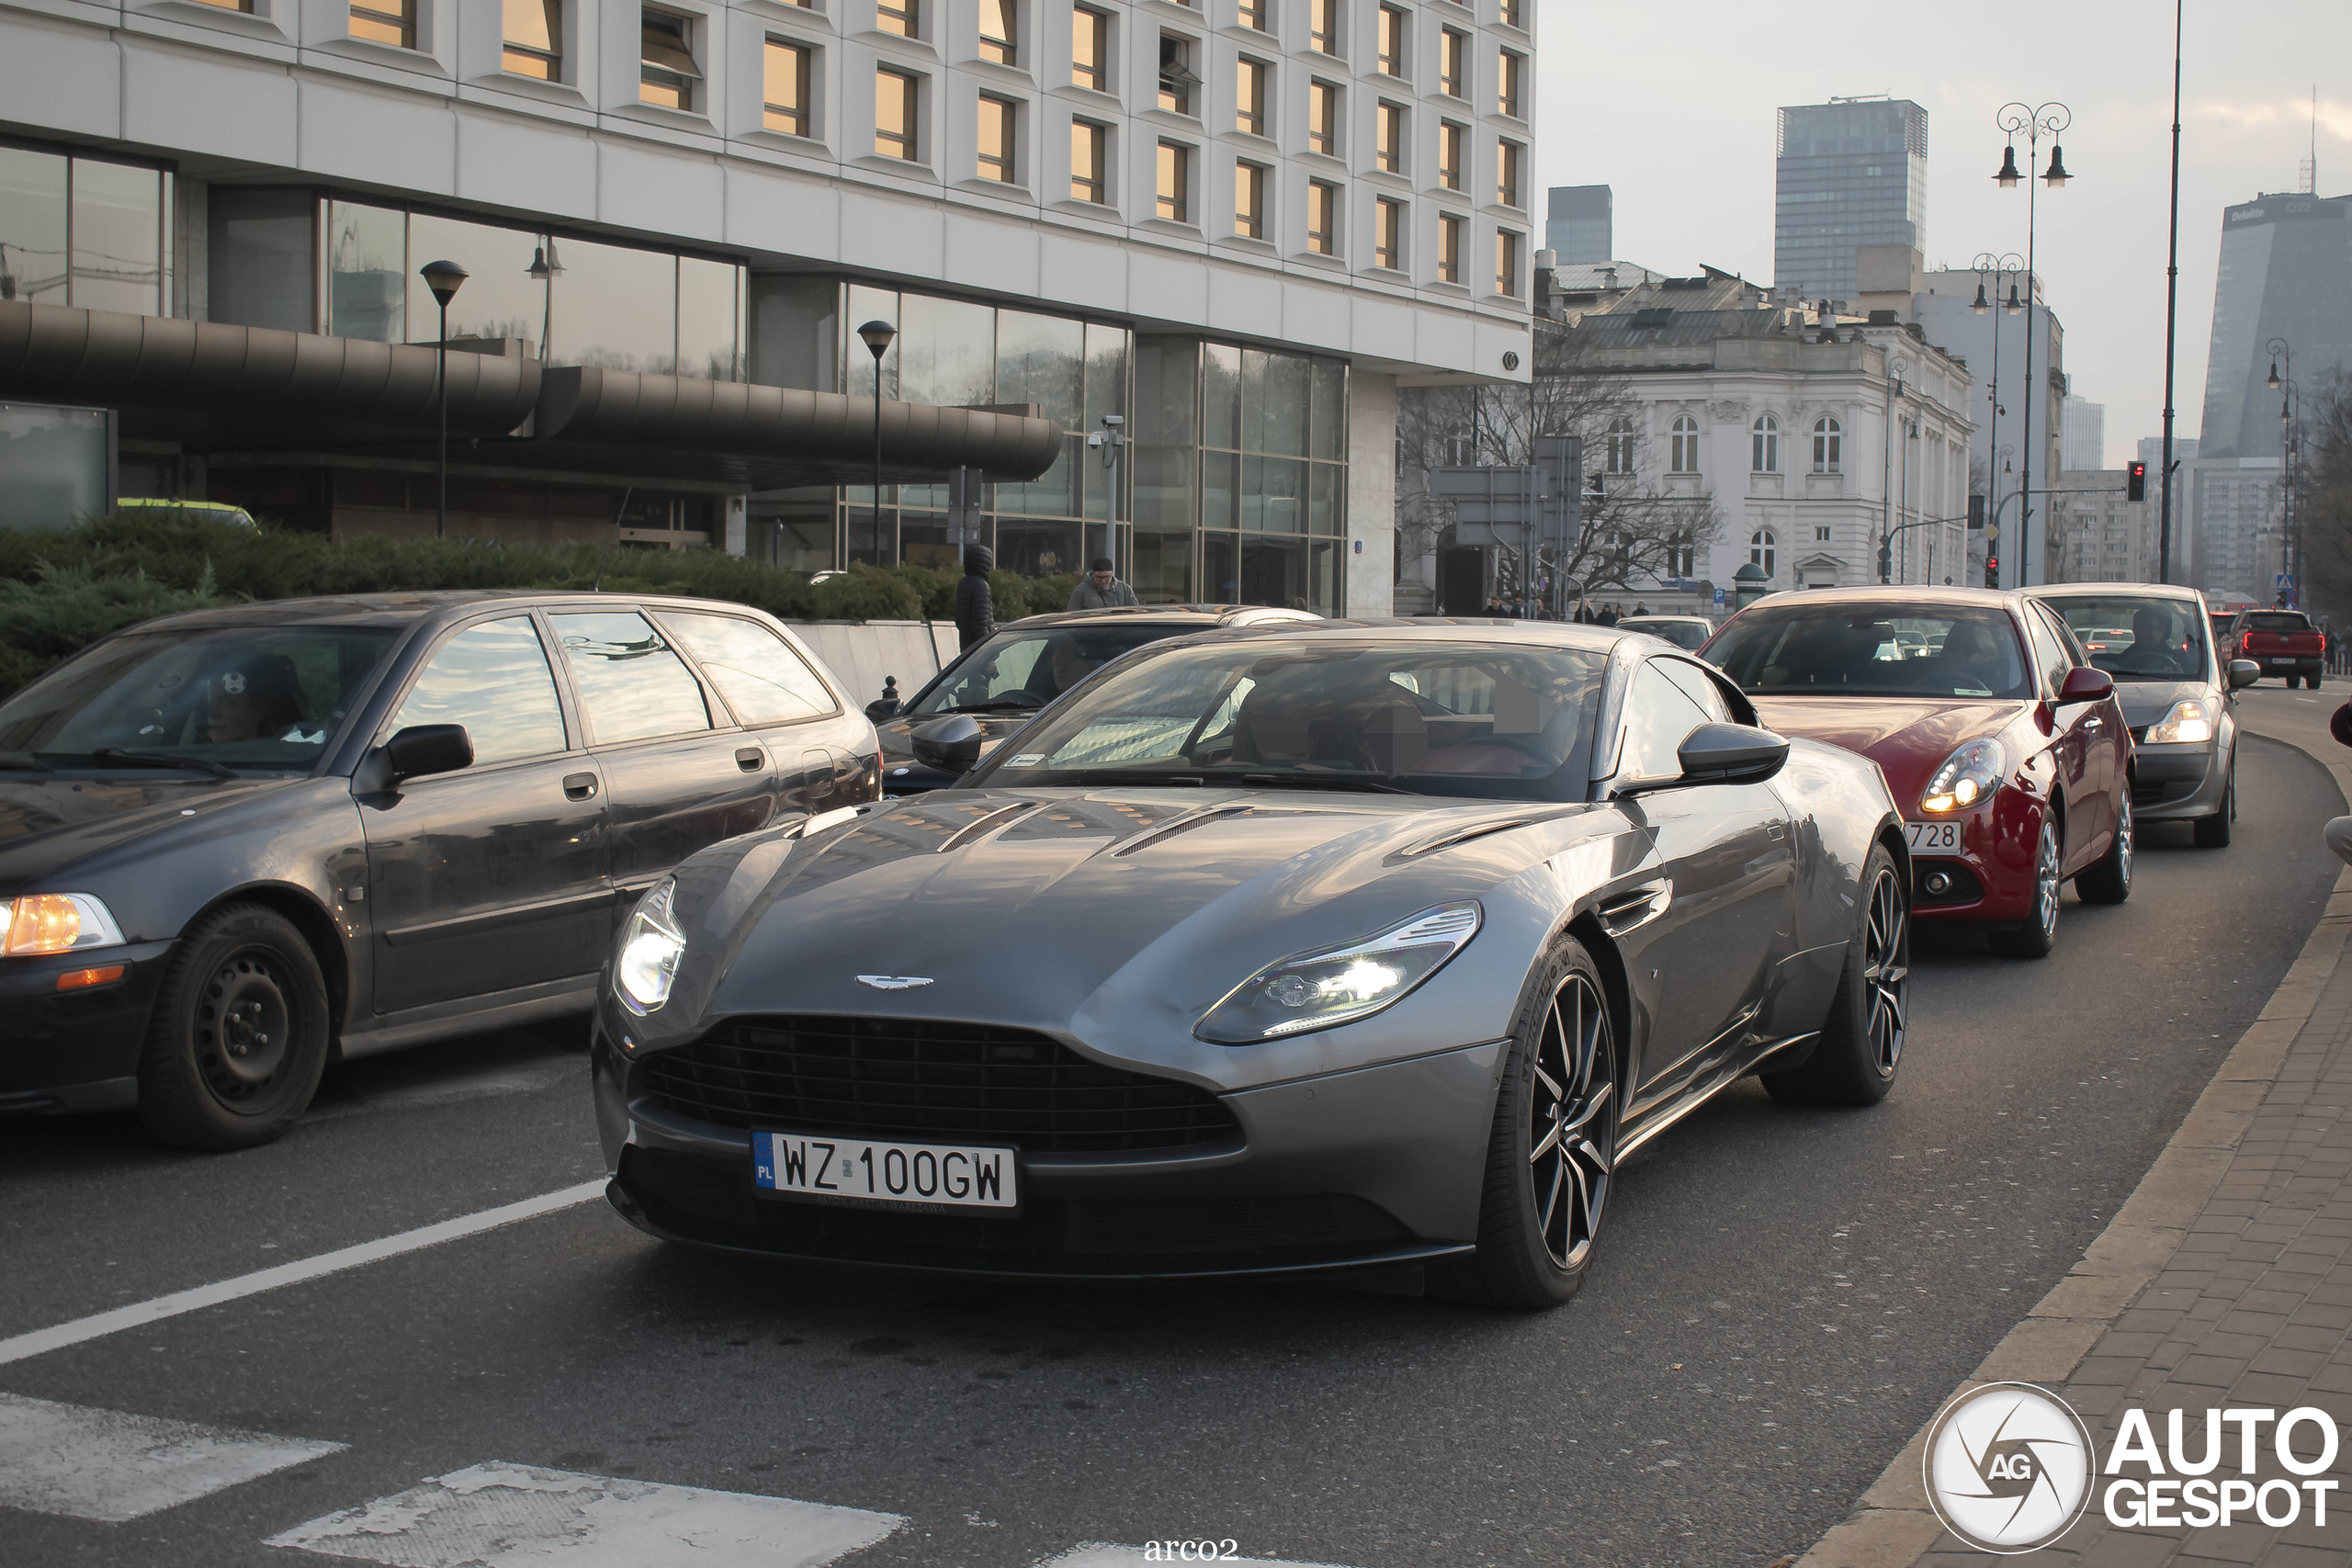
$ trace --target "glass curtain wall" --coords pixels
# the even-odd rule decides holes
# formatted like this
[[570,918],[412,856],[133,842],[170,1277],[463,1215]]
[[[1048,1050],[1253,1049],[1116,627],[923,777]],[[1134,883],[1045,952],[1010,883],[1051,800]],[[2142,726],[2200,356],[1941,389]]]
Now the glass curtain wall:
[[171,285],[166,240],[171,218],[172,175],[154,166],[123,164],[24,148],[0,146],[0,299],[152,315],[166,315]]

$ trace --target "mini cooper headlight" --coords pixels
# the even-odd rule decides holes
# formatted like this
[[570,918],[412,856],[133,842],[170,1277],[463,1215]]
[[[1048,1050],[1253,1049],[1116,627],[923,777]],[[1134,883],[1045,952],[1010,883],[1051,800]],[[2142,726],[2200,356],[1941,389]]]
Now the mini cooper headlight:
[[1230,1045],[1250,1044],[1344,1023],[1371,1015],[1402,998],[1440,968],[1475,935],[1483,919],[1479,904],[1473,902],[1432,908],[1369,938],[1344,946],[1295,954],[1260,970],[1220,1000],[1200,1021],[1194,1034],[1205,1042]]
[[2148,727],[2144,739],[2145,743],[2203,743],[2211,740],[2214,732],[2211,706],[2209,699],[2190,698],[2179,701],[2157,722]]
[[0,906],[0,918],[6,918],[0,934],[6,944],[0,950],[8,957],[52,954],[122,944],[125,940],[106,905],[95,896],[79,893],[51,893],[21,896]]
[[661,1008],[668,999],[686,942],[673,918],[675,880],[665,880],[639,901],[628,922],[615,968],[615,987],[624,1004],[640,1017]]
[[1945,814],[1968,809],[1994,794],[2007,770],[2005,752],[1996,739],[1982,739],[1962,745],[1937,769],[1922,794],[1921,809],[1930,814]]

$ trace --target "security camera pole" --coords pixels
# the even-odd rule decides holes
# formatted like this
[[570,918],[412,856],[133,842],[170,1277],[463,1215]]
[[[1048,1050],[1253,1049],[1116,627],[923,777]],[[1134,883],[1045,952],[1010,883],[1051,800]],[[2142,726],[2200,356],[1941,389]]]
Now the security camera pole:
[[[1089,436],[1089,445],[1101,447],[1107,477],[1107,486],[1105,509],[1106,525],[1105,555],[1113,560],[1115,573],[1117,567],[1116,534],[1116,505],[1119,487],[1120,452],[1124,446],[1123,415],[1103,414],[1101,422],[1105,429]],[[1122,580],[1125,574],[1117,573]]]

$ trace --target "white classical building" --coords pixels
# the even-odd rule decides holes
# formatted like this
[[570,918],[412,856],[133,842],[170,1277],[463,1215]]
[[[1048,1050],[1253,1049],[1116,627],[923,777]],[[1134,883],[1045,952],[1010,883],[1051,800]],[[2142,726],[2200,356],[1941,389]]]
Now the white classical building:
[[[953,558],[942,478],[957,463],[1035,470],[1033,414],[1067,432],[1045,473],[987,491],[981,528],[1005,565],[1066,571],[1111,542],[1147,600],[1260,599],[1385,614],[1389,607],[1395,393],[1400,378],[1525,379],[1529,354],[1535,0],[0,0],[0,400],[103,414],[123,455],[116,488],[236,500],[334,532],[429,529],[430,411],[404,393],[443,333],[419,268],[447,259],[470,274],[449,305],[454,460],[452,529],[474,536],[722,543],[792,567]],[[1125,420],[1120,496],[1080,441],[1109,414]],[[302,396],[220,367],[280,360],[303,367]],[[855,482],[877,426],[892,443],[881,497]],[[854,329],[873,319],[895,327],[873,411],[877,367]],[[88,340],[67,370],[53,345]],[[157,378],[171,355],[198,372]]]

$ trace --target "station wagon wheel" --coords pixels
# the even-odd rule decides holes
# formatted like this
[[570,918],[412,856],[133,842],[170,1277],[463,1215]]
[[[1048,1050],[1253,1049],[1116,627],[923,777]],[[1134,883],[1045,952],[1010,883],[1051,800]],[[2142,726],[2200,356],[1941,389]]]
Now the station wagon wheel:
[[1584,976],[1571,974],[1555,994],[1542,1027],[1541,1043],[1528,1085],[1529,1185],[1539,1233],[1553,1261],[1563,1269],[1580,1269],[1594,1240],[1611,1176],[1615,1124],[1614,1072],[1606,1054],[1606,1013],[1598,992]]
[[279,1137],[311,1103],[326,1061],[330,1030],[328,993],[317,959],[300,931],[286,918],[265,907],[229,905],[198,921],[182,937],[165,968],[140,1066],[138,1113],[152,1134],[176,1146],[218,1150],[250,1146]]

